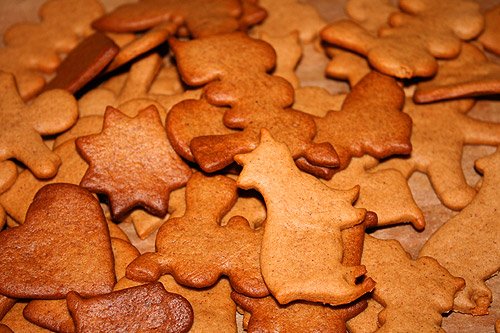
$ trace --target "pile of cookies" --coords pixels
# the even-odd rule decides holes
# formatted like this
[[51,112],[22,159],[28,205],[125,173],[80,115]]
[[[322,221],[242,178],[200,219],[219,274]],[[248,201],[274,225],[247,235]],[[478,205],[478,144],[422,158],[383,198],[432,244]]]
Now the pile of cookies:
[[4,28],[4,43],[0,54],[0,332],[346,332],[485,332],[500,331],[499,278],[492,278],[500,270],[500,151],[500,103],[500,6],[465,0],[441,2],[427,0],[349,0],[345,2],[314,1],[314,5],[296,0],[131,0],[44,0],[36,18]]

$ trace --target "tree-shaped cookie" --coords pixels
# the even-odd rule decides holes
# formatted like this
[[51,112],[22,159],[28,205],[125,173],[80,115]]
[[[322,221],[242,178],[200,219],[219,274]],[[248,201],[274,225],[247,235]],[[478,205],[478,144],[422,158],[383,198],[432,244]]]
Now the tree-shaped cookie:
[[483,315],[488,314],[488,308],[492,300],[492,291],[483,283],[487,279],[496,274],[500,268],[500,245],[499,241],[500,235],[499,219],[500,215],[500,200],[498,194],[498,187],[500,179],[500,150],[492,155],[482,158],[476,162],[476,167],[484,176],[480,190],[469,205],[464,208],[460,213],[449,220],[428,239],[420,252],[420,256],[429,256],[434,258],[454,275],[465,279],[465,289],[459,292],[454,301],[454,311]]
[[162,216],[167,213],[169,192],[186,184],[192,170],[175,154],[170,145],[156,107],[151,106],[139,112],[135,118],[129,118],[116,109],[109,107],[106,112],[103,129],[100,134],[77,138],[76,142],[78,150],[90,165],[80,184],[94,192],[107,194],[110,199],[111,211],[114,217],[118,219],[122,218],[126,212],[136,206],[141,206],[153,214]]
[[181,333],[188,332],[192,325],[193,319],[193,310],[188,301],[180,295],[167,292],[161,283],[154,283],[125,289],[107,294],[85,299],[75,292],[70,292],[67,296],[67,304],[76,325],[76,332],[88,331],[97,332],[172,332]]
[[383,73],[401,78],[409,78],[417,76],[431,77],[437,70],[437,63],[435,58],[452,58],[457,56],[460,52],[462,40],[468,40],[474,38],[482,31],[484,24],[483,18],[479,11],[479,4],[470,0],[459,0],[440,2],[429,0],[419,0],[415,1],[403,0],[399,2],[400,9],[404,12],[396,12],[390,15],[389,20],[390,27],[380,29],[377,37],[373,36],[370,32],[353,21],[343,20],[331,24],[321,32],[321,37],[325,41],[356,52],[366,56],[372,66]]
[[423,105],[415,105],[411,100],[407,98],[404,110],[412,119],[413,125],[411,141],[413,146],[412,154],[407,158],[393,158],[379,165],[376,169],[394,168],[400,171],[407,179],[416,171],[426,173],[438,197],[444,205],[451,209],[459,210],[465,207],[475,196],[476,191],[466,182],[461,165],[463,146],[467,144],[478,145],[500,145],[500,124],[492,123],[471,118],[464,114],[474,105],[472,100],[461,100]]
[[400,87],[394,79],[372,71],[358,83],[347,96],[340,111],[331,111],[321,118],[315,118],[317,134],[313,142],[327,142],[332,144],[340,158],[340,169],[346,168],[353,156],[360,157],[364,154],[368,154],[379,159],[396,154],[409,154],[411,150],[410,136],[411,132],[411,119],[401,111],[404,103],[404,93]]
[[345,246],[342,241],[341,231],[362,222],[367,212],[363,209],[355,209],[352,204],[358,194],[358,187],[347,191],[335,190],[323,184],[313,176],[300,172],[295,165],[290,153],[285,144],[279,143],[272,138],[268,131],[262,130],[261,141],[258,147],[250,153],[235,156],[235,160],[242,165],[243,169],[237,181],[239,187],[246,189],[252,188],[257,190],[263,195],[267,209],[267,214],[261,248],[260,263],[263,278],[271,292],[280,304],[286,304],[294,300],[305,300],[332,304],[333,305],[349,303],[373,289],[374,284],[371,279],[365,279],[361,284],[356,284],[356,280],[366,272],[362,265],[346,266],[341,263]]
[[425,226],[425,221],[423,213],[417,205],[414,200],[406,179],[398,170],[392,169],[370,171],[370,169],[378,165],[378,161],[372,157],[366,155],[361,158],[353,158],[348,168],[336,173],[330,180],[322,182],[333,188],[347,190],[357,185],[360,186],[359,196],[356,201],[355,207],[364,208],[377,213],[378,219],[377,226],[385,226],[400,223],[411,222],[416,230],[422,230]]
[[[232,163],[235,154],[249,152],[258,145],[260,129],[264,127],[271,131],[278,141],[286,143],[292,152],[294,158],[304,157],[308,162],[315,165],[332,167],[337,164],[337,156],[329,143],[314,144],[311,142],[315,134],[315,124],[311,116],[289,108],[293,101],[294,89],[285,79],[267,74],[275,65],[275,53],[270,45],[262,41],[253,39],[241,33],[233,33],[221,36],[217,36],[186,42],[172,40],[171,45],[174,51],[182,78],[188,84],[197,86],[207,84],[204,88],[204,97],[208,103],[218,106],[231,106],[224,114],[223,122],[228,128],[241,130],[235,133],[224,135],[205,135],[191,140],[190,149],[195,159],[205,172],[214,172]],[[170,124],[166,124],[171,139]]]
[[44,187],[37,193],[28,211],[24,225],[0,233],[0,245],[2,249],[0,253],[0,294],[16,298],[60,299],[65,297],[67,292],[73,290],[87,296],[97,295],[111,291],[115,281],[113,262],[113,257],[107,224],[99,203],[89,192],[75,185],[65,184],[52,184]]
[[19,86],[21,97],[26,100],[34,96],[43,89],[45,82],[44,73],[53,73],[61,62],[60,55],[68,52],[76,46],[80,40],[92,33],[91,22],[103,14],[104,10],[100,2],[96,0],[51,0],[45,2],[39,11],[41,22],[37,23],[19,23],[9,28],[4,35],[5,48],[0,48],[0,70],[13,73]]
[[58,156],[51,151],[44,143],[41,136],[59,133],[71,127],[76,121],[78,116],[77,105],[73,96],[66,91],[58,90],[47,91],[37,97],[28,105],[24,103],[18,93],[14,78],[11,74],[0,72],[0,161],[12,158],[17,159],[33,172],[36,177],[47,178],[54,176],[61,162]]
[[430,80],[418,83],[417,88],[413,97],[414,101],[418,103],[425,103],[454,98],[471,96],[490,95],[500,94],[500,65],[488,59],[484,53],[472,44],[467,43],[463,43],[460,55],[455,59],[439,62],[439,70],[435,77]]
[[400,243],[394,240],[380,240],[368,235],[365,238],[362,262],[368,270],[368,275],[376,281],[376,285],[373,294],[374,299],[383,305],[384,309],[379,315],[379,322],[381,326],[377,332],[436,332],[441,331],[442,313],[451,310],[455,294],[464,286],[464,280],[453,276],[433,258],[425,257],[413,261],[410,256],[402,247]]
[[94,21],[93,26],[97,29],[105,31],[120,32],[132,32],[150,29],[162,23],[169,21],[176,23],[178,26],[185,25],[190,33],[195,37],[202,37],[216,34],[232,32],[239,28],[238,19],[243,12],[239,0],[216,0],[212,1],[196,0],[179,1],[175,0],[141,0],[137,2],[121,5],[111,12]]
[[262,230],[252,230],[245,219],[241,217],[233,217],[226,226],[220,226],[220,220],[234,204],[237,198],[237,189],[235,181],[223,176],[206,177],[199,173],[194,173],[187,185],[186,194],[186,212],[182,217],[170,219],[160,228],[156,238],[156,252],[144,254],[129,265],[127,269],[127,277],[140,281],[156,281],[162,274],[171,273],[179,283],[188,286],[200,288],[211,286],[217,282],[221,275],[227,275],[234,289],[249,296],[260,297],[267,295],[268,291],[262,279],[259,262],[260,245],[262,238]]

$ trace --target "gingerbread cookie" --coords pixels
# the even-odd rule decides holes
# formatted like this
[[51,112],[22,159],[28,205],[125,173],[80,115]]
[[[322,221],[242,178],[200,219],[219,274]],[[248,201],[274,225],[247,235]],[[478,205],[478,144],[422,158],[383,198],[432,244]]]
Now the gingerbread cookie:
[[454,58],[460,53],[462,40],[468,40],[477,36],[483,30],[484,20],[479,11],[479,6],[476,2],[469,0],[458,0],[443,2],[436,2],[431,0],[405,1],[399,3],[400,9],[404,12],[396,12],[390,15],[389,20],[390,27],[382,28],[379,32],[378,37],[373,36],[370,32],[353,21],[343,20],[331,24],[321,32],[321,36],[325,41],[353,51],[366,56],[372,66],[383,73],[401,78],[410,78],[418,76],[427,77],[434,75],[437,70],[437,63],[435,58]]
[[268,131],[262,130],[261,141],[258,147],[250,153],[236,156],[235,161],[244,166],[237,182],[238,186],[247,189],[251,188],[256,189],[263,195],[267,209],[267,215],[261,247],[260,264],[263,278],[270,291],[280,304],[286,304],[294,300],[304,300],[334,304],[347,304],[373,289],[374,284],[371,279],[365,279],[361,284],[356,284],[356,280],[366,272],[363,266],[355,266],[349,267],[342,265],[343,245],[340,231],[362,222],[367,212],[363,209],[355,209],[352,204],[358,194],[359,186],[347,191],[333,190],[312,176],[302,173],[296,168],[289,151],[285,145],[274,140]]
[[393,4],[390,0],[347,0],[345,6],[345,11],[347,15],[370,32],[375,36],[376,36],[380,28],[388,25],[388,20],[391,14],[398,11],[398,7]]
[[59,133],[69,128],[76,122],[78,115],[76,100],[67,92],[60,90],[47,91],[36,98],[28,105],[24,103],[18,93],[14,78],[11,74],[0,72],[0,89],[2,93],[0,97],[0,162],[10,158],[15,158],[21,162],[39,178],[48,178],[54,176],[60,164],[60,160],[43,142],[41,136]]
[[74,94],[82,88],[99,74],[114,58],[118,53],[119,49],[112,39],[101,33],[94,33],[83,41],[69,53],[58,67],[56,76],[49,81],[44,90],[57,89],[64,89]]
[[485,28],[479,39],[481,43],[487,50],[496,54],[496,55],[500,55],[500,5],[497,5],[489,9],[485,14]]
[[[236,183],[232,180],[223,176],[207,177],[195,172],[188,183],[186,191],[186,211],[182,217],[171,219],[160,228],[156,238],[156,246],[157,252],[144,254],[129,265],[127,269],[127,277],[140,281],[156,281],[162,274],[171,273],[179,283],[187,286],[201,288],[210,286],[216,283],[222,275],[227,275],[234,289],[251,296],[260,297],[267,295],[268,291],[261,277],[259,262],[259,252],[262,235],[262,230],[252,230],[245,219],[237,216],[230,220],[227,225],[223,227],[219,225],[222,217],[234,204],[237,198]],[[205,193],[213,193],[208,198]]]
[[193,319],[193,311],[191,306],[185,298],[179,295],[167,292],[161,283],[156,283],[115,291],[109,294],[97,296],[87,299],[82,298],[78,293],[71,291],[67,296],[67,301],[70,312],[75,321],[77,332],[109,332],[113,331],[134,332],[159,331],[164,332],[188,332],[192,325]]
[[[53,299],[64,298],[71,289],[90,296],[110,291],[115,282],[113,263],[109,234],[105,219],[97,200],[87,191],[75,185],[65,184],[50,184],[42,188],[35,197],[27,213],[24,224],[17,228],[0,232],[0,243],[2,250],[0,254],[0,266],[4,273],[0,275],[0,294],[16,298],[32,298]],[[81,243],[84,236],[85,242]]]
[[497,150],[495,154],[482,158],[476,162],[476,168],[484,174],[481,188],[470,204],[459,213],[448,221],[430,237],[420,251],[420,256],[428,256],[434,258],[454,275],[465,279],[465,288],[457,294],[454,303],[454,310],[459,312],[470,313],[474,315],[483,315],[488,314],[488,308],[492,300],[492,291],[483,283],[487,279],[496,274],[500,268],[500,264],[498,260],[500,256],[500,245],[498,241],[500,234],[498,224],[500,201],[497,193],[500,174],[500,151]]
[[42,333],[50,333],[50,331],[33,324],[26,320],[23,316],[23,310],[26,305],[26,302],[17,302],[12,308],[5,316],[0,322],[0,332],[4,333],[19,332]]
[[317,117],[324,117],[329,111],[336,110],[340,110],[347,94],[342,93],[336,94],[332,94],[327,90],[320,87],[310,86],[308,87],[302,87],[295,90],[295,100],[293,106],[293,108]]
[[471,109],[474,103],[472,100],[459,100],[423,105],[415,105],[411,100],[407,98],[404,110],[412,119],[413,125],[411,140],[413,147],[411,154],[408,158],[395,158],[388,160],[375,168],[380,169],[392,168],[400,171],[407,179],[416,171],[426,173],[438,197],[445,206],[458,211],[468,205],[476,193],[475,189],[468,185],[465,179],[461,164],[463,146],[467,144],[480,145],[500,145],[500,124],[482,121],[468,117],[465,113]]
[[[346,97],[340,111],[331,111],[321,118],[315,118],[318,133],[312,142],[327,142],[332,144],[340,159],[340,169],[346,168],[353,156],[360,157],[364,154],[368,154],[379,159],[396,154],[409,154],[411,150],[410,136],[411,132],[411,118],[401,111],[404,103],[404,93],[400,87],[394,79],[372,71],[358,83]],[[307,165],[307,161],[300,159],[299,165],[305,164],[303,168],[314,174],[329,179],[333,174],[334,170],[330,170],[326,175],[322,175],[322,170]]]
[[435,332],[440,331],[442,319],[441,314],[452,309],[454,296],[464,285],[464,280],[453,276],[433,258],[423,257],[414,261],[396,240],[379,240],[367,234],[364,245],[362,263],[367,266],[368,273],[377,283],[373,292],[373,298],[385,307],[378,315],[380,331],[391,332]]
[[184,25],[193,37],[204,37],[212,35],[231,32],[237,30],[239,27],[238,19],[242,13],[241,3],[237,0],[217,0],[208,2],[200,0],[192,0],[180,2],[175,0],[140,0],[142,1],[122,5],[93,22],[93,27],[99,30],[117,32],[131,32],[147,30],[165,22],[170,22],[174,23],[178,26]]
[[5,32],[3,40],[6,47],[0,49],[0,70],[13,73],[19,86],[20,96],[25,100],[32,98],[42,90],[45,84],[43,73],[53,73],[61,63],[60,54],[67,53],[77,45],[79,41],[93,32],[90,25],[92,21],[104,13],[104,9],[98,0],[49,0],[43,4],[39,11],[41,22],[37,23],[20,23],[11,27]]
[[114,218],[119,219],[123,218],[128,211],[136,206],[140,206],[153,214],[162,216],[167,213],[169,192],[185,184],[189,178],[191,171],[187,165],[180,159],[170,147],[156,107],[151,106],[139,112],[135,118],[129,118],[116,109],[108,107],[105,116],[103,130],[100,134],[78,138],[76,142],[77,147],[83,158],[89,162],[90,166],[80,184],[98,193],[105,193],[110,197],[111,211]]
[[491,95],[500,94],[500,65],[492,61],[489,61],[482,51],[472,44],[463,43],[460,55],[455,59],[440,62],[438,74],[430,80],[418,83],[413,98],[416,103],[425,103],[448,99],[472,96]]
[[[223,122],[227,127],[241,131],[225,135],[204,135],[191,140],[190,149],[196,161],[205,172],[213,172],[221,169],[232,163],[235,154],[248,152],[255,148],[258,142],[260,128],[268,128],[280,142],[286,142],[295,158],[304,157],[309,163],[319,166],[333,167],[338,163],[335,152],[329,143],[324,142],[316,144],[310,143],[315,133],[315,126],[312,117],[288,107],[292,104],[294,92],[290,84],[284,79],[266,74],[275,64],[275,54],[270,45],[262,41],[252,39],[241,33],[233,33],[228,35],[211,37],[187,42],[172,40],[171,45],[174,51],[182,78],[188,84],[197,86],[205,84],[204,97],[208,103],[218,106],[231,106],[224,114]],[[171,126],[167,121],[167,130],[172,141]]]

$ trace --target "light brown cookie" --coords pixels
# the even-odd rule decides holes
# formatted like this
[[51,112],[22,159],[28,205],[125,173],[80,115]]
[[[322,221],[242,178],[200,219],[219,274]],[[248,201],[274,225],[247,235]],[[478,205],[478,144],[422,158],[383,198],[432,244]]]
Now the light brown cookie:
[[[139,281],[156,281],[162,274],[171,273],[179,283],[187,286],[201,288],[213,285],[218,281],[221,275],[227,275],[234,289],[247,295],[261,297],[269,294],[266,286],[262,280],[259,263],[260,244],[262,237],[262,230],[252,230],[245,219],[241,217],[236,217],[230,220],[226,226],[220,226],[220,221],[222,217],[234,204],[237,198],[237,190],[235,181],[223,176],[207,177],[195,172],[188,183],[186,191],[186,213],[181,217],[168,220],[160,229],[156,238],[156,248],[157,252],[144,254],[127,267],[127,277]],[[213,193],[207,197],[205,193]]]
[[[7,230],[0,233],[0,242],[2,250],[0,254],[0,266],[5,273],[0,275],[0,294],[16,298],[32,298],[53,299],[64,298],[69,290],[74,290],[90,296],[111,291],[115,281],[109,233],[104,216],[97,200],[87,191],[75,185],[65,184],[50,184],[42,188],[35,197],[27,213],[25,223],[17,228]],[[82,244],[82,236],[87,240]]]
[[353,21],[343,20],[332,23],[322,31],[321,36],[327,42],[361,54],[367,57],[372,66],[383,73],[401,78],[410,78],[418,76],[427,77],[434,75],[437,70],[437,63],[435,58],[454,58],[460,53],[462,40],[468,40],[477,36],[483,30],[484,20],[479,11],[479,6],[476,2],[469,0],[458,0],[443,2],[436,2],[431,0],[405,1],[399,3],[400,9],[404,12],[394,12],[389,18],[390,27],[384,28],[379,31],[378,37],[373,36],[370,32]]
[[332,94],[327,90],[320,87],[310,86],[308,87],[302,87],[295,90],[295,100],[293,106],[293,108],[317,117],[324,117],[328,112],[333,110],[337,111],[340,110],[347,94],[342,93],[336,94]]
[[[0,322],[2,324],[8,327],[11,331],[7,330],[6,333],[13,332],[19,332],[42,333],[50,333],[51,331],[45,329],[33,324],[26,320],[23,316],[23,310],[26,305],[26,302],[17,302],[12,308],[5,316]],[[0,330],[0,332],[5,333]]]
[[7,191],[0,195],[0,203],[5,209],[11,218],[19,223],[23,223],[29,206],[35,195],[44,185],[55,183],[62,183],[79,184],[88,166],[80,156],[76,150],[74,141],[70,140],[57,147],[54,152],[62,162],[61,166],[56,176],[50,179],[42,180],[35,177],[31,171],[25,170],[19,174],[18,178],[14,185]]
[[461,165],[463,146],[467,144],[474,145],[500,145],[500,124],[478,120],[467,116],[466,112],[470,110],[475,102],[471,100],[460,100],[422,105],[415,105],[411,100],[407,98],[404,110],[412,119],[413,125],[411,139],[413,147],[411,154],[408,158],[395,158],[388,160],[375,168],[380,169],[393,168],[399,171],[408,179],[416,170],[427,174],[436,194],[443,204],[450,209],[459,210],[467,206],[476,194],[475,189],[468,185],[465,179]]
[[451,60],[439,62],[439,72],[430,80],[421,82],[417,84],[417,88],[413,96],[414,101],[418,103],[426,103],[455,98],[472,96],[491,95],[500,94],[500,65],[488,59],[481,50],[472,44],[463,43],[460,55],[456,58]]
[[379,329],[378,318],[378,314],[385,308],[372,298],[367,299],[367,308],[362,312],[352,319],[347,322],[346,324],[349,333],[371,333],[375,332]]
[[102,133],[95,135],[81,137],[76,140],[77,149],[90,165],[80,184],[98,193],[109,195],[112,215],[118,220],[124,217],[126,213],[136,206],[142,207],[153,214],[161,216],[167,214],[168,196],[171,191],[184,185],[189,178],[191,171],[187,165],[177,156],[170,146],[156,107],[151,106],[139,112],[135,118],[129,118],[118,110],[111,107],[107,108]]
[[78,115],[76,102],[73,96],[66,91],[58,90],[47,91],[36,98],[28,105],[24,103],[18,93],[14,78],[11,74],[0,72],[0,111],[0,162],[10,158],[15,158],[21,162],[39,178],[48,178],[55,175],[60,164],[60,160],[43,142],[41,136],[62,132],[69,128],[76,122]]
[[80,117],[76,123],[67,131],[57,136],[54,142],[53,148],[54,152],[57,151],[57,148],[66,142],[71,140],[72,141],[79,137],[93,134],[97,134],[101,132],[104,119],[103,116],[97,115],[93,115],[89,116]]
[[75,292],[68,293],[67,298],[68,307],[75,322],[77,332],[141,332],[154,331],[187,333],[193,324],[193,311],[191,306],[185,298],[179,295],[167,292],[161,283],[156,283],[124,289],[107,294],[85,299]]
[[500,55],[500,5],[499,4],[489,9],[485,14],[485,28],[479,39],[481,43],[487,50],[496,54],[496,55]]
[[454,275],[465,279],[465,289],[459,292],[454,300],[454,311],[482,315],[488,314],[488,308],[492,300],[492,292],[483,282],[497,273],[500,268],[500,245],[498,241],[500,237],[500,229],[498,223],[500,216],[500,199],[498,195],[498,188],[500,173],[500,151],[497,150],[495,154],[482,158],[476,162],[476,168],[485,175],[478,193],[471,202],[457,215],[449,220],[442,226],[429,238],[420,251],[420,256],[428,256],[434,258]]
[[49,81],[44,90],[57,89],[64,89],[74,94],[81,89],[93,79],[99,75],[104,69],[115,57],[118,53],[119,49],[112,39],[101,33],[98,32],[91,35],[78,44],[65,58],[59,66],[58,65],[56,76]]
[[452,309],[455,294],[464,287],[464,280],[453,276],[434,259],[425,257],[413,261],[410,256],[402,247],[400,243],[394,240],[379,240],[367,234],[365,241],[362,262],[367,267],[368,275],[376,281],[376,285],[373,294],[374,299],[383,305],[384,309],[378,316],[380,328],[377,332],[435,332],[440,331],[442,319],[441,314]]
[[329,62],[325,70],[326,75],[333,78],[348,81],[351,87],[355,85],[366,75],[372,70],[366,59],[352,52],[350,52],[340,48],[328,47],[326,49],[327,54],[332,58]]
[[345,11],[348,16],[369,31],[375,36],[376,36],[380,28],[388,25],[388,20],[391,14],[398,11],[398,7],[393,4],[390,0],[348,0],[345,4]]
[[425,226],[425,219],[423,213],[414,200],[412,194],[405,177],[398,171],[394,169],[388,169],[376,171],[369,170],[378,164],[378,160],[366,155],[360,158],[353,158],[349,167],[335,174],[332,179],[323,182],[333,188],[347,190],[357,185],[360,186],[359,196],[356,201],[355,207],[362,208],[376,212],[378,217],[378,222],[377,226],[384,226],[401,223],[411,222],[416,230],[423,230]]
[[99,30],[115,32],[131,32],[147,30],[165,22],[171,22],[179,26],[183,25],[193,37],[204,37],[216,34],[226,33],[234,31],[239,28],[238,18],[242,15],[241,3],[237,0],[218,0],[207,2],[199,0],[192,0],[180,2],[175,0],[140,0],[142,1],[122,5],[93,22],[93,27]]
[[16,302],[16,300],[2,295],[0,295],[0,322],[2,319],[9,310],[13,307]]
[[272,74],[285,78],[295,89],[299,86],[300,82],[295,72],[295,70],[302,56],[302,48],[299,39],[299,35],[297,31],[293,31],[288,35],[276,37],[263,32],[260,37],[263,40],[270,44],[274,49],[276,53],[276,65]]
[[358,195],[359,188],[354,188],[348,191],[342,191],[331,189],[312,176],[302,173],[296,168],[289,151],[285,145],[274,140],[267,130],[262,130],[261,141],[258,147],[250,153],[236,156],[235,160],[244,167],[237,181],[238,186],[245,189],[255,188],[263,195],[267,209],[267,215],[262,242],[260,260],[261,271],[267,286],[280,304],[286,304],[294,300],[304,300],[334,304],[345,304],[355,300],[372,289],[375,283],[370,279],[366,279],[357,285],[355,280],[366,272],[363,266],[355,266],[349,267],[342,265],[343,247],[340,230],[351,227],[362,222],[365,216],[366,210],[353,208],[352,203]]
[[258,34],[265,33],[271,36],[278,37],[286,36],[295,31],[299,33],[300,40],[304,43],[308,43],[316,39],[320,30],[326,23],[314,7],[307,3],[295,0],[262,0],[258,3],[267,10],[268,16],[264,22],[257,26],[252,31]]
[[45,2],[39,10],[40,23],[19,23],[11,27],[5,32],[3,40],[6,47],[0,49],[0,70],[13,73],[19,86],[20,96],[25,100],[32,98],[42,90],[45,84],[44,73],[53,73],[59,65],[61,61],[60,55],[68,52],[74,48],[80,40],[92,33],[91,22],[105,12],[99,0],[50,0]]

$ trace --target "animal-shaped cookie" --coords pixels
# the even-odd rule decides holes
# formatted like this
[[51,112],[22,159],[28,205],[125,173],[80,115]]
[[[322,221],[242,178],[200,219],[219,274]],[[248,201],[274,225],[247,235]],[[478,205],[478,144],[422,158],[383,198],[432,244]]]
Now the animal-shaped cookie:
[[104,10],[101,3],[96,0],[52,0],[44,2],[39,11],[41,22],[37,23],[19,23],[9,28],[4,35],[5,48],[0,48],[0,70],[14,74],[18,85],[21,97],[26,100],[34,96],[42,90],[45,84],[44,73],[53,73],[59,65],[61,61],[60,55],[68,52],[74,48],[80,40],[92,33],[91,22],[103,14]]
[[67,296],[67,301],[70,312],[75,321],[77,332],[143,332],[154,331],[183,333],[188,332],[192,325],[193,317],[193,311],[191,306],[185,298],[179,295],[167,292],[161,283],[154,283],[125,289],[107,294],[85,299],[75,292],[70,292]]
[[332,188],[348,190],[356,185],[360,186],[359,196],[356,201],[355,207],[364,208],[377,213],[378,221],[377,226],[385,226],[400,223],[411,222],[416,230],[423,230],[425,226],[425,219],[423,213],[414,200],[406,179],[400,172],[394,169],[388,169],[376,171],[369,170],[378,165],[378,161],[374,158],[366,155],[360,158],[353,158],[349,167],[335,174],[332,179],[322,181]]
[[147,30],[168,21],[175,23],[179,26],[184,25],[194,37],[204,37],[216,34],[226,33],[234,31],[239,28],[238,18],[242,15],[241,3],[237,0],[217,0],[208,2],[201,0],[192,0],[179,2],[175,0],[142,0],[135,3],[130,3],[122,5],[93,22],[93,27],[99,30],[117,32],[133,32]]
[[404,110],[412,119],[413,125],[411,140],[413,147],[411,155],[407,158],[393,158],[379,165],[376,169],[394,168],[400,171],[407,179],[416,171],[426,173],[438,197],[444,205],[451,209],[459,210],[467,206],[476,194],[476,190],[466,183],[461,164],[463,146],[467,144],[478,145],[500,145],[500,124],[483,121],[469,117],[465,113],[470,110],[474,103],[470,100],[462,100],[450,101],[425,105],[417,105],[407,98]]
[[435,77],[430,80],[418,83],[413,98],[416,103],[425,103],[461,97],[500,94],[500,65],[488,59],[484,53],[472,44],[467,43],[463,43],[460,55],[454,59],[439,62],[439,70]]
[[267,295],[268,291],[262,279],[259,262],[259,251],[262,238],[262,230],[254,230],[250,228],[247,221],[241,217],[233,217],[226,226],[220,226],[220,220],[234,204],[237,198],[237,189],[235,181],[223,176],[206,177],[200,173],[194,173],[187,185],[186,194],[186,211],[182,217],[170,219],[160,228],[156,238],[156,248],[157,252],[144,254],[129,265],[127,269],[127,277],[139,281],[156,281],[162,274],[171,273],[179,283],[187,286],[201,288],[210,286],[216,283],[222,275],[227,275],[234,289],[249,296],[260,297]]
[[58,156],[51,151],[43,142],[41,135],[57,134],[69,128],[76,122],[78,115],[76,102],[73,96],[66,91],[58,90],[47,91],[36,98],[28,105],[24,103],[18,93],[14,78],[11,74],[0,72],[0,162],[13,157],[21,162],[34,173],[37,178],[48,178],[54,176],[61,162]]
[[437,71],[437,63],[435,58],[455,58],[461,51],[461,41],[471,39],[479,35],[484,25],[484,20],[479,11],[479,6],[476,2],[469,0],[458,0],[443,2],[437,2],[429,0],[408,1],[404,0],[399,2],[399,7],[404,12],[394,12],[389,18],[390,27],[380,29],[377,37],[373,36],[370,32],[353,21],[343,20],[331,24],[321,32],[321,37],[325,41],[356,52],[366,56],[372,66],[383,73],[401,78],[411,78],[417,76],[427,77],[434,75]]
[[[404,95],[403,91],[394,79],[376,72],[371,72],[360,81],[345,98],[340,111],[331,111],[321,118],[315,118],[318,133],[312,142],[327,142],[333,145],[340,159],[340,169],[346,168],[353,156],[360,157],[364,154],[368,154],[379,159],[396,154],[409,154],[411,150],[410,136],[411,132],[411,118],[401,111],[404,103]],[[308,163],[304,159],[300,159],[299,165]],[[331,178],[333,170],[331,172],[324,178]],[[318,176],[322,175],[314,173],[314,167],[312,173]]]
[[112,107],[108,107],[105,114],[103,129],[100,134],[77,138],[76,144],[83,158],[89,163],[89,167],[80,184],[94,192],[107,194],[110,199],[111,211],[114,218],[121,219],[131,209],[136,206],[140,206],[153,214],[162,216],[167,213],[169,192],[186,184],[191,174],[191,170],[172,150],[163,127],[156,107],[151,106],[138,113],[136,117],[130,118]]
[[98,201],[86,190],[72,184],[51,184],[42,188],[35,197],[28,211],[23,225],[0,233],[0,243],[2,250],[0,254],[0,265],[2,273],[0,277],[0,294],[16,298],[34,298],[51,299],[64,298],[67,292],[74,290],[84,295],[91,296],[111,291],[115,282],[112,251],[106,221]]
[[368,235],[365,238],[362,262],[367,267],[368,275],[376,281],[376,285],[373,294],[374,299],[383,305],[384,309],[378,316],[380,328],[376,332],[439,332],[442,320],[441,314],[452,309],[454,296],[464,285],[464,280],[453,276],[433,258],[427,257],[412,260],[410,256],[402,247],[400,243],[394,240],[380,240]]
[[268,11],[268,16],[264,22],[253,29],[252,32],[257,34],[265,33],[273,37],[281,37],[286,36],[295,31],[299,33],[300,40],[304,43],[309,43],[316,39],[320,30],[326,23],[313,5],[295,0],[262,0],[258,3]]
[[454,275],[465,279],[465,288],[457,294],[454,303],[454,311],[482,315],[488,314],[488,308],[492,300],[492,291],[483,283],[487,279],[496,274],[500,268],[500,245],[498,241],[500,237],[500,228],[498,222],[500,215],[500,202],[498,194],[498,188],[500,173],[500,151],[476,161],[476,168],[484,174],[481,188],[470,204],[463,209],[460,213],[449,220],[443,225],[429,238],[420,251],[420,256],[428,256],[434,258]]
[[341,231],[362,222],[367,212],[363,209],[356,209],[352,205],[358,194],[359,187],[347,191],[335,190],[323,184],[313,176],[301,172],[297,169],[285,144],[275,141],[267,130],[262,130],[261,141],[258,147],[250,153],[238,155],[234,159],[244,167],[237,181],[238,186],[245,189],[254,188],[262,194],[266,203],[267,214],[261,248],[260,263],[263,278],[270,291],[280,304],[286,304],[294,300],[305,300],[326,303],[334,305],[345,304],[355,300],[374,288],[374,282],[369,278],[357,285],[356,280],[366,272],[364,266],[343,266],[342,261],[344,246],[341,235]]
[[[294,90],[288,82],[280,77],[272,76],[266,73],[275,65],[275,53],[271,46],[263,41],[255,40],[241,33],[233,33],[227,35],[211,37],[187,42],[172,40],[170,44],[174,51],[181,76],[186,83],[197,86],[205,84],[204,97],[208,103],[218,106],[231,106],[224,114],[223,122],[228,128],[242,130],[226,135],[207,135],[191,139],[190,149],[196,161],[205,172],[213,172],[231,164],[235,154],[248,152],[255,148],[258,143],[260,129],[265,127],[271,131],[278,141],[287,143],[295,158],[303,157],[313,165],[332,167],[338,163],[334,149],[327,143],[312,144],[311,141],[315,134],[315,123],[309,115],[289,108],[293,101]],[[172,140],[171,124],[167,121],[167,130]]]

